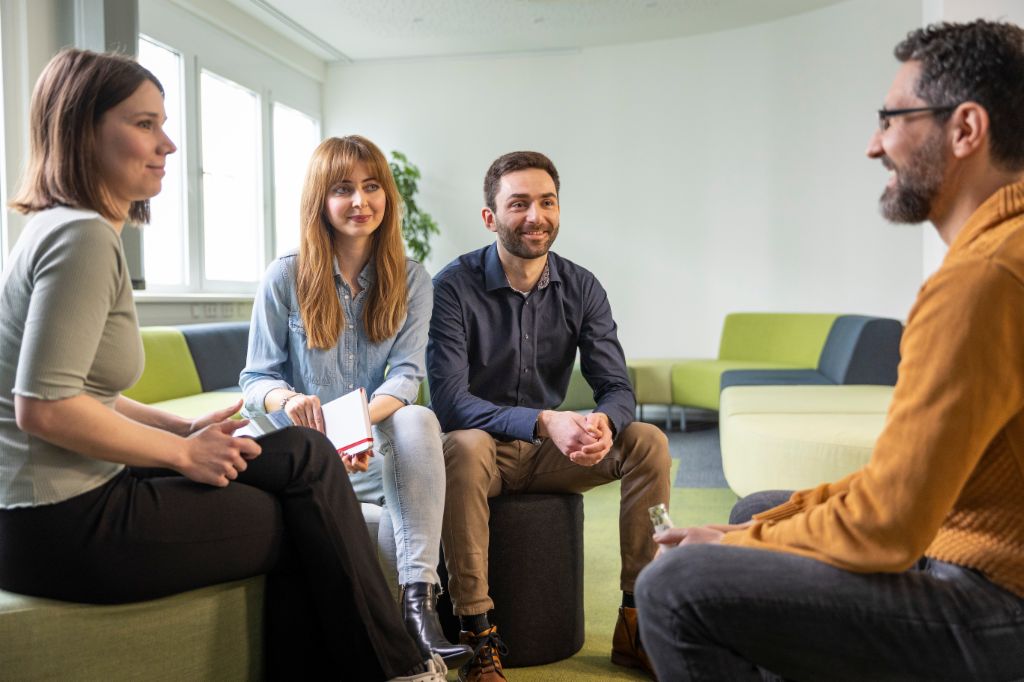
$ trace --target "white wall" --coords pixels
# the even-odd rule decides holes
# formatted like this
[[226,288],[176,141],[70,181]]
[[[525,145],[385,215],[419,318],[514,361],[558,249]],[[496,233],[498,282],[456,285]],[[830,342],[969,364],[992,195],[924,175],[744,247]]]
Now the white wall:
[[[2,49],[4,162],[5,200],[16,191],[27,158],[29,133],[28,116],[28,104],[35,81],[44,67],[59,49],[73,42],[72,6],[68,0],[0,0],[0,11],[3,15]],[[2,245],[5,257],[27,221],[26,217],[6,207],[6,200],[2,209],[6,211],[7,233]]]
[[723,316],[730,311],[843,311],[905,317],[921,280],[922,246],[921,227],[891,227],[878,216],[877,200],[887,177],[880,164],[862,156],[896,67],[892,45],[921,22],[921,0],[851,0],[838,6],[768,24],[698,37],[536,56],[462,58],[332,66],[324,86],[326,134],[364,133],[386,150],[401,149],[423,170],[421,205],[438,219],[443,232],[427,265],[433,273],[454,257],[491,241],[479,218],[483,172],[496,156],[515,149],[536,149],[551,155],[562,176],[562,230],[555,250],[593,270],[607,287],[628,356],[714,356]]

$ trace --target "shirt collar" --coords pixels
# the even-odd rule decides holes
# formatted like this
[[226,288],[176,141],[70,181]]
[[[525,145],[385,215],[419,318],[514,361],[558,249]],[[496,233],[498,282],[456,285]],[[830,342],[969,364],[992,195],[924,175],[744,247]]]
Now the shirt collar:
[[[365,290],[376,280],[376,269],[374,259],[371,257],[359,274],[357,279],[361,288]],[[344,279],[342,276],[337,258],[336,256],[332,261],[335,280],[338,283],[344,284]]]
[[[484,278],[487,291],[491,291],[503,288],[512,288],[508,280],[500,260],[497,249],[497,242],[490,245],[484,252]],[[552,282],[561,282],[557,266],[557,255],[549,251],[544,271],[535,289],[542,289]]]

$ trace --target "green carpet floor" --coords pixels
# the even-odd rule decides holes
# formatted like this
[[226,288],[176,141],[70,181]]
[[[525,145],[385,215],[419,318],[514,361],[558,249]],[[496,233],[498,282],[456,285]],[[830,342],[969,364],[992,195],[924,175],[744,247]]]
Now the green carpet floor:
[[[614,665],[610,662],[611,638],[622,593],[618,590],[620,566],[618,528],[619,484],[613,483],[593,489],[584,495],[584,557],[585,641],[582,649],[573,657],[553,664],[505,670],[509,682],[555,682],[583,680],[631,680],[648,678],[642,673]],[[672,488],[670,514],[676,526],[725,522],[736,497],[728,488]],[[675,480],[678,461],[674,461],[671,481]]]

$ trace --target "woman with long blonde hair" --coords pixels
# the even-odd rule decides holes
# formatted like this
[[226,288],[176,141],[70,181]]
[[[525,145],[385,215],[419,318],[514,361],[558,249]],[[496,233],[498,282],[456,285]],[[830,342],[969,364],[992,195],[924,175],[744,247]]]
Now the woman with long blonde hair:
[[294,423],[324,431],[321,405],[360,387],[367,390],[375,450],[343,458],[359,500],[384,506],[378,539],[386,557],[395,553],[405,625],[425,656],[439,653],[450,667],[465,661],[471,653],[467,646],[449,643],[442,631],[435,610],[439,579],[437,571],[445,488],[445,475],[439,425],[432,411],[415,403],[425,372],[425,350],[432,305],[432,282],[422,266],[405,255],[401,232],[402,201],[385,156],[371,141],[356,135],[324,140],[313,153],[306,175],[301,202],[300,249],[275,260],[266,271],[254,303],[247,365],[240,378],[249,413],[284,410]]

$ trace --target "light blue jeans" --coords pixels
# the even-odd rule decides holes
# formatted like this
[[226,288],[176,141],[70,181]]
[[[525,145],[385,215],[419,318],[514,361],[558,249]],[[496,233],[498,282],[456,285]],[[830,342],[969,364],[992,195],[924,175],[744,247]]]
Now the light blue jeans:
[[418,582],[439,584],[437,571],[446,482],[439,423],[433,412],[423,406],[407,405],[373,427],[374,451],[368,471],[351,475],[350,480],[359,501],[384,507],[378,531],[378,543],[385,561],[396,568],[400,585]]

